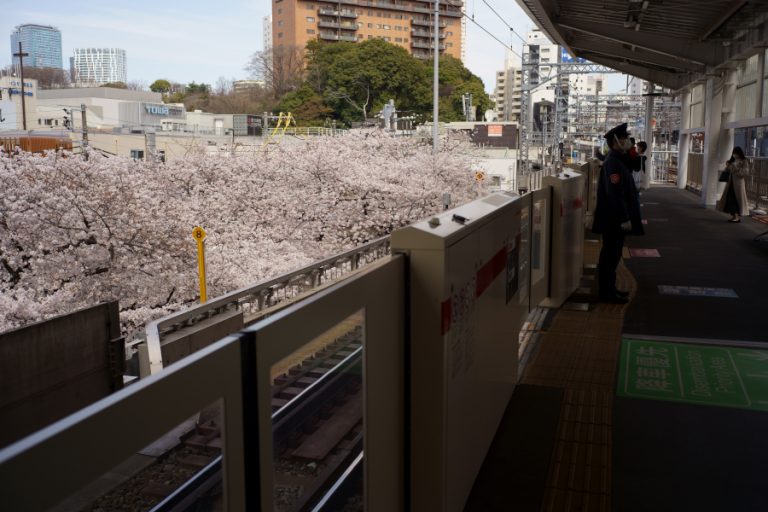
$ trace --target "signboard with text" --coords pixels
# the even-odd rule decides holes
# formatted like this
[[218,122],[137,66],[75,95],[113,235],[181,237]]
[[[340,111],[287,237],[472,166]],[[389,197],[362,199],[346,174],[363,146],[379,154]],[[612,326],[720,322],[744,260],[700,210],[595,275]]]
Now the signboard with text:
[[768,350],[638,340],[625,338],[622,343],[617,395],[628,397],[742,408],[768,411]]

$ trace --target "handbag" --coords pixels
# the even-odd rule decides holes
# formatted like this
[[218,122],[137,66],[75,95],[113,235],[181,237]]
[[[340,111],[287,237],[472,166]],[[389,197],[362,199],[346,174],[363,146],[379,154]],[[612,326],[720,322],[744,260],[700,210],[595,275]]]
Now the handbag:
[[730,178],[730,171],[726,170],[722,170],[720,174],[718,180],[720,182],[728,182]]

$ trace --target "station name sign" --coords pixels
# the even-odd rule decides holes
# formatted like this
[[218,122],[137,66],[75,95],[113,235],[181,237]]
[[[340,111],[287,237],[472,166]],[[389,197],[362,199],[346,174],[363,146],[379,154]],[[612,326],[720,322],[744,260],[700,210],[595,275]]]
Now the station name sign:
[[142,104],[145,111],[149,114],[157,116],[172,117],[177,117],[179,118],[184,117],[184,109],[179,107],[170,106],[161,104],[153,104],[145,103]]

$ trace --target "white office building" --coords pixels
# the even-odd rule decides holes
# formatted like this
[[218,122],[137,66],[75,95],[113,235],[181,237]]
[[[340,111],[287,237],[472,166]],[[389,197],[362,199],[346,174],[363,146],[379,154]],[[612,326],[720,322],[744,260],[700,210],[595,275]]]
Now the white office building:
[[117,48],[78,48],[74,50],[73,69],[76,84],[80,87],[97,86],[107,83],[122,82],[127,82],[127,66],[125,50]]

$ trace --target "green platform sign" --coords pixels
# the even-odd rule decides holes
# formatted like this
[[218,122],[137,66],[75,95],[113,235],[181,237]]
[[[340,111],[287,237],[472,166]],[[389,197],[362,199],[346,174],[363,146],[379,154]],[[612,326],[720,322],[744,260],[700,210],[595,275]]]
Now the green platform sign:
[[622,344],[617,394],[621,396],[743,408],[768,411],[768,350],[764,350],[639,340],[625,338]]

